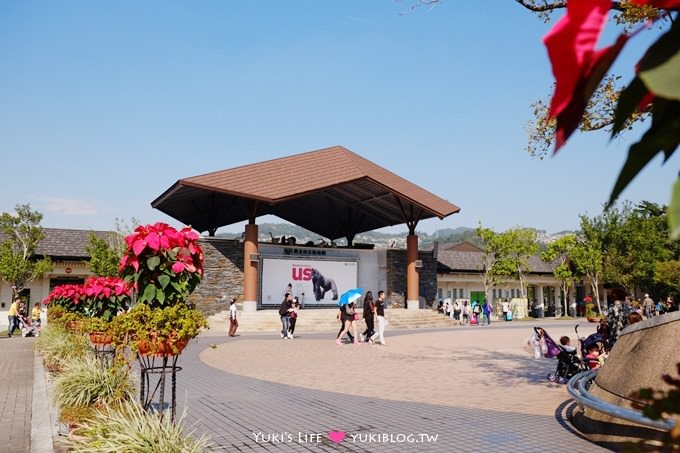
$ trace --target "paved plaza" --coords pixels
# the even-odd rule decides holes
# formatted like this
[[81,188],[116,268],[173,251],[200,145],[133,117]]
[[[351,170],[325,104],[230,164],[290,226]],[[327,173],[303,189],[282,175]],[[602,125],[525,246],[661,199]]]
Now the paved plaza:
[[[213,451],[374,452],[427,451],[454,452],[592,452],[605,450],[583,438],[570,425],[567,414],[576,407],[563,386],[549,383],[544,376],[555,368],[555,360],[536,360],[523,348],[535,322],[498,323],[488,327],[462,327],[392,331],[386,331],[387,345],[336,346],[333,333],[299,333],[294,340],[281,340],[277,334],[244,334],[233,339],[214,331],[202,336],[190,345],[179,360],[177,399],[180,413],[186,405],[186,427],[211,436]],[[43,404],[48,400],[47,390],[33,384],[44,379],[41,364],[32,357],[33,339],[0,339],[3,404],[1,452],[49,452],[44,436],[50,423]],[[574,339],[573,322],[547,320],[543,324],[551,336],[569,335]],[[591,333],[595,328],[584,324],[581,335]]]
[[[215,451],[410,451],[415,449],[423,451],[568,452],[605,451],[580,436],[570,425],[566,414],[575,407],[564,386],[546,382],[545,375],[554,369],[555,360],[536,360],[523,349],[534,323],[521,322],[498,323],[488,327],[457,327],[445,330],[387,331],[387,345],[336,346],[333,334],[301,334],[294,340],[281,340],[277,334],[246,334],[236,338],[203,336],[181,356],[182,371],[178,373],[179,399],[188,402],[188,422],[198,431],[211,434]],[[551,336],[568,335],[575,339],[573,323],[546,321],[545,326]],[[595,328],[585,325],[580,335],[591,333]]]

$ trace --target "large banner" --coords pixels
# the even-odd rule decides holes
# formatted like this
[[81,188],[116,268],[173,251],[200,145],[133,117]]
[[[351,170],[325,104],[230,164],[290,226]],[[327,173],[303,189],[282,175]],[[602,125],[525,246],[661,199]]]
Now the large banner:
[[262,305],[280,305],[289,283],[292,285],[293,295],[299,297],[301,303],[305,306],[337,304],[338,299],[342,293],[357,286],[357,260],[320,260],[297,258],[262,258],[261,285]]

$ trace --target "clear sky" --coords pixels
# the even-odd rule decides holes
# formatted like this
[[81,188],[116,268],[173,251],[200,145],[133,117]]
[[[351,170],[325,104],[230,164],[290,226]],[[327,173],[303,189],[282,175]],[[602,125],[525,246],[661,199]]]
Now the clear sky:
[[[500,231],[520,224],[553,232],[578,228],[578,214],[599,215],[637,131],[611,142],[605,132],[574,136],[557,157],[538,161],[527,156],[525,124],[531,117],[530,103],[549,93],[552,76],[541,38],[550,27],[511,0],[481,2],[444,0],[437,8],[408,9],[417,0],[176,1],[0,1],[0,211],[11,212],[17,203],[27,203],[44,214],[43,227],[112,230],[115,218],[179,224],[150,206],[150,202],[181,178],[336,145],[343,146],[461,207],[460,214],[421,222],[418,229],[430,233],[437,229],[482,224]],[[677,167],[657,157],[623,194],[622,199],[668,204]],[[643,35],[631,41],[615,68],[628,80],[631,66],[642,54],[647,38]],[[601,44],[609,44],[615,35],[609,32]],[[230,226],[222,231],[240,231],[241,226]],[[264,217],[258,223],[277,219]]]

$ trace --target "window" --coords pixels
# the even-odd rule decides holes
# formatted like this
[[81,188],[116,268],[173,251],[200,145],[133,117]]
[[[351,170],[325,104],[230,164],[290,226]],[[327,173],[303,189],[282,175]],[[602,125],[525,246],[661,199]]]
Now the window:
[[454,300],[458,298],[457,293],[457,289],[455,288],[453,288],[452,297]]
[[443,297],[443,290],[442,288],[438,288],[438,299],[442,299]]
[[447,293],[447,298],[451,298],[452,297],[452,293],[451,290],[448,290]]
[[465,296],[464,290],[465,289],[461,288],[459,290],[459,296],[460,298],[464,298]]

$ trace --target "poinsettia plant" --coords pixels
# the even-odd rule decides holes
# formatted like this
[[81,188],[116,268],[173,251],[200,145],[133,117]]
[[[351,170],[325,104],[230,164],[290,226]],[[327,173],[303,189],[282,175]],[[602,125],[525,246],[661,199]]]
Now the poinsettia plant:
[[82,289],[85,306],[85,312],[86,316],[101,318],[105,321],[110,321],[118,313],[126,309],[130,303],[131,293],[131,285],[119,277],[90,277],[85,282]]
[[138,226],[132,234],[126,237],[126,249],[121,259],[119,270],[123,279],[132,286],[136,294],[136,302],[146,303],[151,307],[160,308],[185,302],[188,296],[200,282],[203,276],[203,252],[198,243],[199,235],[189,227],[179,230],[160,222],[152,225]]
[[[640,140],[629,148],[629,154],[611,193],[608,206],[612,205],[619,195],[632,180],[657,154],[662,153],[666,162],[680,145],[680,84],[677,77],[680,72],[680,23],[677,19],[680,12],[680,0],[629,0],[631,5],[647,9],[646,15],[655,21],[665,20],[671,26],[646,51],[635,66],[635,76],[619,96],[614,116],[612,134],[616,135],[629,126],[629,119],[638,112],[651,112],[649,127]],[[569,0],[566,4],[568,13],[557,22],[544,39],[550,58],[557,85],[550,106],[550,117],[556,119],[555,140],[555,152],[564,145],[568,137],[577,129],[590,98],[628,40],[638,32],[643,31],[644,27],[631,34],[623,33],[612,46],[596,49],[596,45],[605,27],[608,14],[614,3],[610,0]],[[669,213],[669,220],[672,239],[680,238],[680,178],[675,182]]]
[[84,294],[82,285],[70,284],[65,284],[54,288],[42,302],[46,305],[61,306],[68,312],[84,314],[86,307],[83,298]]

